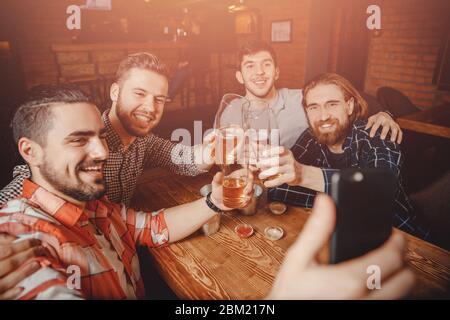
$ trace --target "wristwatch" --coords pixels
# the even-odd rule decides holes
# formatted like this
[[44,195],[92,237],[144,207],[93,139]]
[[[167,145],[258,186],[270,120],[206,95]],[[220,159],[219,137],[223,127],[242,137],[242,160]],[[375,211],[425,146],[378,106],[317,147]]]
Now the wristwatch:
[[209,192],[206,197],[206,203],[209,208],[218,213],[222,213],[223,211],[214,204],[211,200],[211,196],[212,192]]

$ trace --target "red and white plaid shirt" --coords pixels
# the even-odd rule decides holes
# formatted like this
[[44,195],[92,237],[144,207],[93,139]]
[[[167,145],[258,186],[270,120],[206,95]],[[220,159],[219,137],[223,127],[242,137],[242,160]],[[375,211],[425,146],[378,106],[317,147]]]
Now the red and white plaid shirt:
[[[25,288],[19,299],[74,299],[78,298],[109,299],[141,298],[144,294],[143,282],[140,274],[139,263],[135,247],[141,245],[156,247],[164,244],[170,239],[164,216],[164,210],[151,213],[142,212],[109,202],[106,198],[88,202],[83,209],[58,197],[30,181],[24,180],[22,196],[7,203],[0,211],[0,232],[8,233],[22,239],[33,238],[40,239],[49,253],[49,257],[35,259],[41,264],[41,268],[17,285]],[[81,280],[79,290],[67,285],[68,281],[73,284],[73,270],[80,270]]]

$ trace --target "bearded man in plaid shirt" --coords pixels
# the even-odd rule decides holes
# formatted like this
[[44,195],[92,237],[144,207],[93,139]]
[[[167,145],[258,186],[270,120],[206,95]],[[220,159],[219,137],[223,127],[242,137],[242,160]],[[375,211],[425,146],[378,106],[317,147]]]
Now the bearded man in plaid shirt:
[[[44,86],[16,111],[13,122],[14,139],[17,144],[19,152],[31,169],[31,178],[24,180],[20,196],[8,202],[0,210],[0,232],[16,237],[17,241],[36,239],[41,241],[47,255],[31,259],[17,269],[27,268],[32,264],[35,271],[16,285],[22,289],[15,298],[24,299],[74,299],[83,298],[106,299],[134,299],[144,297],[144,288],[136,250],[137,246],[155,247],[179,240],[191,234],[221,211],[231,210],[222,204],[222,173],[217,173],[212,182],[212,192],[205,198],[179,206],[154,212],[144,212],[132,209],[122,204],[116,204],[103,197],[106,191],[103,169],[108,160],[107,129],[95,105],[78,89],[65,86]],[[69,282],[69,270],[77,270],[79,282]],[[252,183],[245,188],[248,195],[252,192]]]
[[[102,197],[106,190],[103,168],[108,157],[106,142],[107,130],[96,108],[81,91],[76,89],[47,87],[47,92],[37,95],[19,108],[14,117],[13,124],[14,137],[21,155],[31,168],[32,176],[24,181],[21,195],[0,209],[0,231],[26,241],[36,239],[41,241],[46,254],[36,257],[31,257],[17,270],[27,270],[25,278],[6,276],[2,271],[0,295],[2,290],[8,290],[3,296],[18,299],[133,299],[143,297],[144,290],[136,250],[137,245],[155,247],[183,239],[221,211],[231,210],[223,205],[222,190],[222,173],[216,174],[212,182],[212,191],[207,197],[175,207],[154,212],[144,212],[113,203]],[[389,270],[384,288],[389,288],[376,294],[377,299],[388,299],[399,298],[408,293],[414,284],[414,275],[402,264],[405,243],[401,235],[395,234],[380,248],[370,254],[338,266],[319,265],[314,252],[320,249],[333,227],[334,215],[332,200],[328,197],[317,198],[313,215],[303,229],[301,235],[288,252],[268,298],[273,299],[286,299],[325,298],[336,297],[336,291],[341,298],[356,299],[370,297],[365,273],[361,273],[362,277],[353,277],[356,269],[366,270],[366,266],[377,255],[377,264],[384,265],[383,270]],[[5,285],[13,281],[18,281],[14,295]],[[246,195],[251,196],[253,183],[249,183],[245,189]],[[340,281],[329,284],[330,274]],[[359,285],[349,287],[348,280]],[[302,263],[309,268],[298,268]],[[292,282],[303,286],[291,286]]]
[[[116,74],[116,78],[110,89],[112,104],[101,116],[106,129],[105,136],[109,151],[109,157],[104,168],[108,198],[112,201],[129,205],[135,189],[137,181],[145,169],[159,167],[166,169],[172,173],[189,176],[195,176],[208,171],[212,163],[211,155],[213,134],[205,136],[204,143],[192,147],[170,141],[159,137],[150,132],[158,125],[162,117],[168,89],[168,70],[165,64],[154,55],[146,52],[132,53],[120,62]],[[30,169],[26,164],[14,167],[13,180],[0,191],[0,204],[4,204],[9,200],[13,199],[21,194],[24,180],[30,178],[31,174]],[[29,96],[43,93],[39,86],[31,90]]]
[[429,239],[430,232],[425,223],[420,221],[409,201],[404,188],[401,175],[401,168],[403,161],[403,156],[398,144],[392,141],[380,139],[380,132],[371,138],[367,129],[367,121],[363,121],[367,113],[367,104],[355,88],[344,78],[336,74],[329,73],[320,75],[305,85],[302,103],[306,113],[310,128],[302,133],[290,151],[282,147],[267,153],[260,163],[261,168],[260,179],[265,179],[277,174],[276,178],[265,182],[265,186],[271,188],[268,195],[271,199],[302,207],[312,207],[314,199],[318,192],[324,192],[330,194],[331,180],[332,175],[341,169],[354,167],[363,168],[385,168],[393,172],[398,180],[397,190],[395,196],[395,226],[418,237]]

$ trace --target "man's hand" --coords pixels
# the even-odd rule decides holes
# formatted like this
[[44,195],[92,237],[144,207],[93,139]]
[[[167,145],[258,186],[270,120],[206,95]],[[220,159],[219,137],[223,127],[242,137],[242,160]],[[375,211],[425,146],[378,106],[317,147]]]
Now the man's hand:
[[[214,177],[212,183],[212,188],[211,201],[219,208],[224,211],[228,211],[233,209],[226,207],[223,203],[223,185],[222,187],[223,179],[223,173],[218,171]],[[249,170],[248,174],[247,183],[244,189],[244,193],[249,200],[253,195],[253,175]],[[246,169],[241,169],[244,170]]]
[[[169,242],[172,243],[183,239],[199,229],[199,228],[217,215],[217,213],[207,206],[205,198],[200,198],[198,200],[173,207],[165,210],[165,219],[167,227],[169,231]],[[223,174],[220,172],[214,176],[212,183],[212,192],[210,199],[213,204],[221,210],[225,211],[232,210],[223,204],[223,187],[222,189]],[[251,196],[253,185],[253,180],[250,176],[244,192],[247,196]],[[188,221],[187,218],[186,213],[188,213]]]
[[[317,196],[312,213],[295,243],[290,247],[278,274],[268,299],[397,299],[406,295],[414,285],[414,274],[404,266],[404,255],[405,243],[404,239],[399,233],[395,233],[379,248],[361,257],[334,265],[321,265],[317,259],[318,253],[328,241],[334,229],[336,217],[334,203],[330,197],[322,194]],[[381,289],[370,291],[367,287],[367,268],[371,265],[378,265],[381,269]]]
[[325,184],[322,171],[320,168],[302,164],[295,160],[293,153],[290,150],[283,147],[270,147],[262,152],[262,155],[258,163],[261,172],[258,177],[262,180],[268,179],[264,183],[264,187],[271,188],[279,186],[285,183],[291,186],[300,186],[321,192],[324,192]]
[[393,142],[401,143],[403,137],[403,133],[398,124],[394,121],[390,115],[385,112],[380,112],[368,118],[368,122],[364,130],[371,128],[370,137],[374,137],[377,131],[381,125],[382,129],[380,138],[384,140],[390,131],[390,141]]
[[45,249],[41,246],[41,242],[36,239],[30,239],[14,243],[15,237],[3,234],[0,234],[0,300],[13,299],[20,295],[24,288],[14,286],[33,273],[37,271],[40,267],[39,263],[33,262],[24,265],[27,261],[35,257],[41,256],[45,256]]
[[301,183],[302,171],[302,165],[295,160],[291,151],[283,147],[272,147],[263,151],[259,160],[258,166],[261,170],[261,171],[258,177],[262,180],[269,179],[263,183],[267,188],[276,187],[285,183],[292,185],[298,185]]

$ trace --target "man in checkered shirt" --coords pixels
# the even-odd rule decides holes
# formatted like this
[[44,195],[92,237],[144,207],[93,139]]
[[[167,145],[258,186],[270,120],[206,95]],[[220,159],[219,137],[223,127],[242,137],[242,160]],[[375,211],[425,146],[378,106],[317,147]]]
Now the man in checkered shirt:
[[307,207],[312,207],[314,199],[318,192],[324,192],[330,194],[331,180],[332,175],[341,169],[353,167],[364,168],[386,168],[393,172],[398,178],[398,186],[395,197],[395,226],[405,231],[425,239],[429,238],[429,231],[423,222],[419,222],[405,192],[401,177],[401,168],[403,161],[403,156],[397,143],[381,139],[379,132],[372,138],[366,129],[367,122],[363,120],[367,112],[367,104],[354,87],[344,78],[336,74],[323,74],[310,81],[305,87],[302,103],[305,110],[309,124],[309,129],[303,132],[291,150],[280,148],[270,155],[261,160],[261,172],[258,178],[263,179],[279,174],[276,178],[265,182],[265,186],[271,188],[268,195],[271,199],[285,202],[292,205]]
[[[209,170],[211,161],[206,160],[211,149],[211,135],[205,137],[205,144],[191,147],[180,144],[176,144],[151,134],[151,130],[157,126],[162,116],[168,88],[167,68],[157,57],[148,53],[142,52],[130,55],[120,63],[116,75],[116,80],[112,85],[110,91],[112,106],[102,114],[102,119],[106,127],[106,139],[110,155],[104,169],[106,180],[108,198],[113,202],[129,205],[135,189],[138,178],[146,168],[161,167],[180,175],[194,176]],[[21,194],[24,180],[30,178],[30,170],[26,164],[15,168],[13,174],[13,181],[0,191],[0,205],[5,203]]]
[[[217,172],[212,182],[212,191],[207,197],[179,206],[152,212],[143,212],[112,203],[101,196],[106,192],[103,170],[108,154],[106,143],[106,128],[97,109],[79,89],[61,87],[45,87],[19,108],[14,117],[13,124],[14,137],[20,154],[29,165],[33,173],[32,178],[24,181],[22,195],[0,209],[0,231],[21,240],[0,246],[0,299],[40,300],[61,299],[135,299],[144,297],[144,286],[136,252],[137,246],[157,247],[180,240],[191,234],[207,221],[216,216],[218,211],[229,211],[223,204],[222,189],[223,174]],[[393,234],[385,244],[368,255],[336,266],[321,265],[315,258],[333,228],[335,211],[330,197],[322,196],[316,201],[314,212],[302,230],[302,234],[289,250],[267,299],[361,299],[365,298],[394,299],[406,295],[414,284],[414,275],[403,264],[405,242],[400,234]],[[3,258],[30,239],[40,240],[46,255],[38,257],[23,254],[25,263],[20,267],[7,265]],[[378,290],[375,295],[367,290],[366,265],[373,262],[376,255],[378,264],[386,271],[382,290]],[[252,192],[252,183],[245,188],[246,196]],[[339,280],[329,282],[331,278]]]

